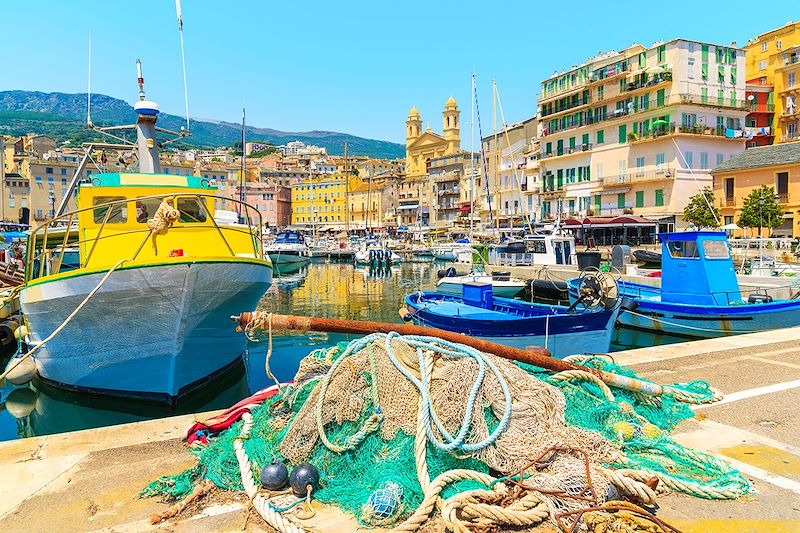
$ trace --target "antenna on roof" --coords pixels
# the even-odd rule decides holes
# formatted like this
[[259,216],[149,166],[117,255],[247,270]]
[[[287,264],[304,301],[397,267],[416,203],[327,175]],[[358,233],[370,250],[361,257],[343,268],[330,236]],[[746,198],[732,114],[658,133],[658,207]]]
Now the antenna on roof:
[[92,128],[92,124],[90,111],[91,109],[91,33],[89,33],[88,40],[88,77],[87,100],[87,126],[90,130]]
[[184,49],[183,28],[182,13],[180,0],[176,0],[176,10],[180,40],[182,65],[184,89],[186,121],[186,132],[190,132],[190,124],[188,100],[188,90],[186,74],[185,57]]

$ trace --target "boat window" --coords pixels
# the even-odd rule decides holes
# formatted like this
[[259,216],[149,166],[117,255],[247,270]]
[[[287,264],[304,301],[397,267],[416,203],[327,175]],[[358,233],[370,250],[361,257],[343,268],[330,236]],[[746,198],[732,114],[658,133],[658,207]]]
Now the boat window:
[[699,258],[699,252],[696,241],[669,241],[667,244],[671,257],[676,258]]
[[[99,196],[94,198],[93,205],[97,206],[101,204],[105,204],[118,201],[124,202],[110,206],[97,207],[93,209],[93,218],[95,223],[102,224],[108,214],[107,223],[127,223],[127,203],[124,203],[125,197],[119,196]],[[110,214],[107,212],[111,210]]]
[[135,204],[136,208],[136,221],[139,223],[146,224],[148,220],[152,218],[163,200],[159,198],[145,198],[137,200]]
[[546,254],[546,245],[544,240],[533,240],[528,242],[528,249],[530,253],[541,254]]
[[206,221],[206,213],[204,209],[200,204],[198,198],[189,198],[186,197],[177,199],[177,208],[180,213],[179,221],[185,223],[201,223]]
[[730,259],[730,254],[728,244],[724,241],[703,241],[703,253],[706,259]]

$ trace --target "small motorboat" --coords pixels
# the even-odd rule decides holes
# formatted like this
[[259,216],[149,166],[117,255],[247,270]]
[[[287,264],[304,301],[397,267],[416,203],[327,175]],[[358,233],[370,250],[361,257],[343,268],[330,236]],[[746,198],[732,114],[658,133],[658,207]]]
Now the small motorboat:
[[[711,338],[791,327],[800,325],[800,299],[776,301],[764,290],[743,295],[739,287],[726,233],[696,231],[658,235],[662,242],[661,287],[629,282],[618,282],[623,311],[619,316],[619,325],[627,328],[683,338]],[[568,281],[571,301],[578,297],[579,279]]]
[[265,251],[275,266],[291,264],[300,266],[309,262],[310,258],[310,252],[301,233],[293,231],[287,231],[278,234],[276,238],[272,244],[265,247]]
[[439,292],[419,292],[410,294],[405,298],[406,310],[403,318],[419,325],[460,333],[504,345],[521,349],[534,346],[547,348],[556,357],[560,358],[574,354],[605,352],[609,350],[615,321],[619,310],[615,293],[608,296],[601,295],[586,286],[582,288],[583,297],[580,303],[568,307],[529,303],[511,299],[495,298],[490,283],[463,283],[462,295],[447,294]]
[[480,273],[474,273],[462,276],[457,276],[454,267],[439,271],[440,277],[437,283],[437,290],[440,292],[454,294],[462,294],[464,283],[479,283],[490,284],[492,288],[492,293],[494,297],[512,298],[526,287],[526,282],[511,277],[510,272],[493,272],[492,274]]
[[354,257],[357,265],[371,265],[373,266],[382,265],[390,266],[396,264],[400,261],[400,256],[396,253],[388,248],[383,246],[379,243],[375,242],[364,246],[356,252]]
[[660,253],[654,252],[647,250],[636,250],[632,252],[633,257],[638,261],[645,264],[645,265],[660,266],[662,261],[662,257]]

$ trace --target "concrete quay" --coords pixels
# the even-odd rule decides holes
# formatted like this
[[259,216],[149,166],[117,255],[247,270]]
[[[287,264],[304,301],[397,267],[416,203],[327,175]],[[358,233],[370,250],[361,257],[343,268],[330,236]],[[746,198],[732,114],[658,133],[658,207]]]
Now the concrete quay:
[[[662,383],[675,383],[701,379],[709,381],[727,395],[720,403],[696,407],[697,418],[680,424],[673,436],[679,443],[714,454],[733,463],[754,485],[754,494],[736,501],[709,501],[677,494],[660,498],[659,517],[685,532],[800,532],[800,418],[797,414],[800,393],[800,327],[762,333],[631,350],[613,354],[618,363],[632,367],[641,376]],[[149,525],[149,517],[170,507],[156,499],[137,499],[137,492],[157,477],[180,472],[195,463],[180,439],[194,420],[206,418],[211,412],[0,443],[0,532],[56,531],[127,532],[152,531],[242,531],[246,498],[232,494],[218,495],[157,526]],[[322,507],[309,525],[320,531],[357,531],[355,522]],[[261,531],[270,529],[257,517],[251,516],[246,531]]]

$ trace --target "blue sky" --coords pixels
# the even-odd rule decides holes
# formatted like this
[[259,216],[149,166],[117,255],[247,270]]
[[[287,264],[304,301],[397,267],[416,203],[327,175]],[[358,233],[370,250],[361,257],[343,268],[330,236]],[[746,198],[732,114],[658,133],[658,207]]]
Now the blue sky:
[[[343,131],[361,136],[404,142],[404,121],[411,106],[416,104],[425,122],[440,131],[444,101],[453,94],[462,110],[462,146],[469,148],[470,73],[476,70],[484,134],[491,130],[491,79],[496,78],[508,123],[533,115],[540,81],[556,70],[566,69],[601,51],[680,37],[715,43],[744,45],[748,39],[788,22],[789,12],[772,3],[770,9],[753,8],[753,1],[703,2],[670,1],[632,2],[551,2],[546,5],[531,1],[482,2],[433,0],[393,2],[301,1],[182,0],[191,116],[240,121],[242,105],[247,106],[248,124],[290,131],[321,130]],[[3,63],[0,88],[85,93],[87,73],[87,36],[91,31],[93,44],[93,90],[133,102],[136,97],[134,61],[142,58],[148,97],[157,101],[165,112],[184,115],[179,43],[173,0],[141,0],[134,2],[114,0],[39,0],[24,2],[2,2],[0,16],[11,24],[3,24]]]

